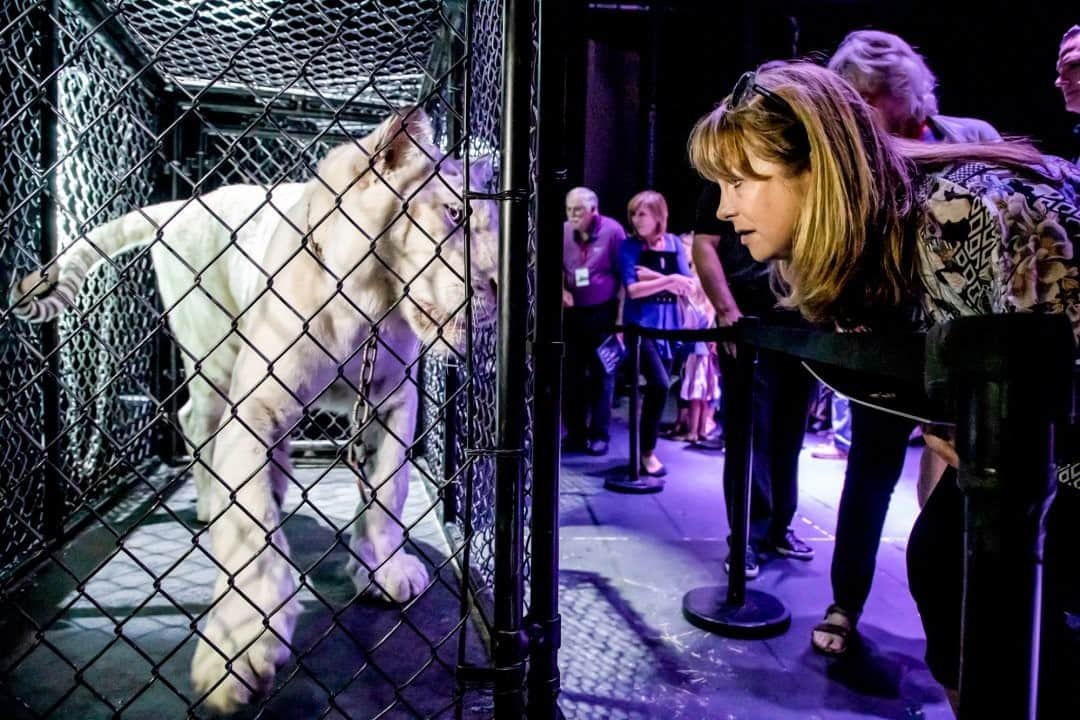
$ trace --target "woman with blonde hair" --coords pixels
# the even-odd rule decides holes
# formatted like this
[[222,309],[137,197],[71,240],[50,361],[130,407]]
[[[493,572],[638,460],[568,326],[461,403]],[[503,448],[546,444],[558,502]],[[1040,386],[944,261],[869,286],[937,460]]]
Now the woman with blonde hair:
[[[1080,337],[1080,277],[1074,245],[1080,238],[1080,178],[1072,167],[1021,142],[929,145],[890,137],[875,120],[875,112],[851,85],[827,69],[805,63],[794,63],[741,77],[732,94],[693,128],[688,149],[696,170],[722,189],[718,217],[730,221],[756,260],[772,261],[782,304],[799,310],[809,320],[841,329],[912,329],[962,316],[1021,311],[1066,313]],[[960,586],[962,574],[962,501],[952,468],[933,492],[913,529],[908,548],[909,581],[927,636],[927,662],[934,676],[951,692],[958,686]],[[1075,487],[1060,485],[1051,513],[1046,554],[1046,589],[1055,604],[1045,616],[1044,637],[1065,627],[1063,607],[1075,612],[1079,606],[1076,565],[1054,525],[1077,516],[1080,494]],[[1061,664],[1043,663],[1045,671],[1068,672]],[[1065,447],[1072,460],[1080,450],[1073,441]]]
[[[680,329],[677,296],[686,296],[693,290],[688,261],[680,239],[667,231],[668,208],[664,197],[656,191],[646,190],[636,194],[628,203],[628,218],[632,232],[620,247],[619,264],[625,288],[622,317],[625,324],[657,329]],[[666,475],[666,469],[655,453],[659,428],[670,383],[669,372],[672,354],[668,341],[642,338],[640,348],[640,370],[646,381],[640,417],[640,474],[658,477]]]

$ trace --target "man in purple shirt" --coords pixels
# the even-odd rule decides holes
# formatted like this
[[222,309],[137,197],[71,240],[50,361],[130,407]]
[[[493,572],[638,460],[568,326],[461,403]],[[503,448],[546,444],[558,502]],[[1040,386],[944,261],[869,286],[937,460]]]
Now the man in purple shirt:
[[602,455],[608,451],[609,425],[614,386],[614,374],[606,371],[596,352],[597,347],[613,333],[619,306],[618,251],[626,235],[621,223],[599,214],[597,195],[588,188],[578,187],[571,190],[566,197],[567,221],[564,225],[563,278],[564,334],[565,347],[563,396],[564,422],[567,432],[562,444],[563,452]]

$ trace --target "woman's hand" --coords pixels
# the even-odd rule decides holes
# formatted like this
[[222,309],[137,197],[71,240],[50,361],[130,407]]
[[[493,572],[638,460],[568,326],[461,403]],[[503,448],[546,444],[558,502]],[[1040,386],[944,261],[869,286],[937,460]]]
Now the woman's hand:
[[931,425],[923,425],[923,435],[927,448],[931,450],[949,465],[955,468],[959,466],[959,460],[955,445],[955,440],[945,427]]
[[639,265],[635,267],[636,274],[638,281],[647,281],[667,277],[648,267]]
[[[743,315],[735,306],[727,308],[727,312],[718,313],[716,317],[717,326],[721,328],[734,326]],[[735,343],[729,341],[721,343],[721,348],[724,354],[731,359],[735,359],[737,352]]]
[[572,294],[564,288],[562,292],[562,303],[564,308],[573,307],[574,303]]
[[668,290],[674,294],[684,297],[691,295],[695,288],[693,279],[689,277],[681,275],[674,274],[666,277],[668,277]]

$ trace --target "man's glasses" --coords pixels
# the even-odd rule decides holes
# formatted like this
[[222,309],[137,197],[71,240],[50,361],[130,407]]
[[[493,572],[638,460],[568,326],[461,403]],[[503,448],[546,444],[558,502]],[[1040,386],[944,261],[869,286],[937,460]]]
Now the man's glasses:
[[775,110],[792,118],[796,117],[794,112],[789,103],[776,93],[756,82],[756,73],[752,71],[747,71],[740,76],[735,85],[731,94],[731,100],[728,106],[730,110],[736,110],[748,103],[751,96],[755,93],[763,97],[765,102]]

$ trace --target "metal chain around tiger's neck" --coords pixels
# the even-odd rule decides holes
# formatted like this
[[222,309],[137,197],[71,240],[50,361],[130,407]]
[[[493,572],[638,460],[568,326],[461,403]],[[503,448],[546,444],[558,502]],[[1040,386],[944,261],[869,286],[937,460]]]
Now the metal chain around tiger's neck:
[[353,408],[352,417],[354,436],[348,450],[348,462],[359,476],[361,491],[365,494],[366,485],[363,470],[366,459],[366,449],[362,440],[361,429],[369,422],[372,412],[371,387],[378,350],[378,330],[373,326],[361,350],[361,369],[358,396]]

